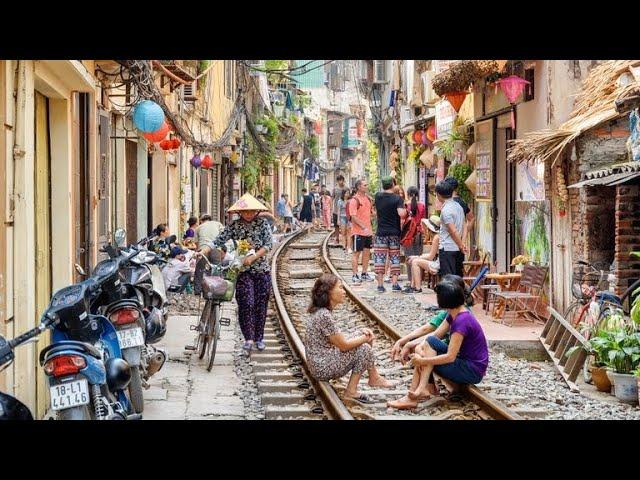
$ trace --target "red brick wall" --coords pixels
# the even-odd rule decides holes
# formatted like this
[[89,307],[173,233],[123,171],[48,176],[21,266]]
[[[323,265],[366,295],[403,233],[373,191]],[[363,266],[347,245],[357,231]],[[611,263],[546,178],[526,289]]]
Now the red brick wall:
[[633,251],[640,251],[640,185],[616,186],[615,241],[615,258],[617,262],[615,289],[616,294],[621,295],[635,279],[640,278],[640,259],[631,258],[629,254]]

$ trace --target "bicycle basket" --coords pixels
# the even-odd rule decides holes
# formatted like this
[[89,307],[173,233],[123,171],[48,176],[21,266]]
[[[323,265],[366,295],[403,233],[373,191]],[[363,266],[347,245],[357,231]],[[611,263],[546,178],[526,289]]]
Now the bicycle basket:
[[237,276],[232,273],[231,270],[222,270],[219,265],[214,265],[211,271],[204,275],[202,282],[202,289],[206,298],[221,301],[231,301],[235,293],[236,281]]

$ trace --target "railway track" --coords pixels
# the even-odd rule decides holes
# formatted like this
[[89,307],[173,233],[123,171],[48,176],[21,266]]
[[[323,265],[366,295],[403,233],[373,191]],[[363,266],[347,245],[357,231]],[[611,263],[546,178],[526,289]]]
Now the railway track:
[[266,351],[260,352],[252,351],[251,360],[267,419],[427,419],[431,420],[454,419],[515,419],[520,418],[499,402],[474,387],[469,388],[462,401],[450,402],[444,397],[437,397],[422,403],[414,411],[397,411],[386,407],[387,400],[397,398],[406,393],[413,371],[410,367],[401,366],[390,359],[389,352],[400,333],[353,293],[349,285],[344,285],[349,299],[334,312],[341,330],[349,337],[365,327],[370,328],[376,336],[374,347],[378,369],[387,379],[400,381],[396,389],[378,389],[361,382],[359,389],[375,400],[374,404],[364,405],[341,398],[346,386],[347,377],[332,382],[319,382],[312,377],[306,366],[304,344],[304,317],[309,300],[311,287],[319,275],[324,272],[339,274],[329,258],[327,243],[328,233],[305,230],[285,239],[272,256],[272,279],[274,294],[265,330]]

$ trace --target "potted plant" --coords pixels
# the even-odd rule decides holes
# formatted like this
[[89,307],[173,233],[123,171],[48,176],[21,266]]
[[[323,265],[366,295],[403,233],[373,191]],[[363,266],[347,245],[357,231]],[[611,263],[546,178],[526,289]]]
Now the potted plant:
[[529,256],[525,255],[518,255],[512,260],[511,265],[515,267],[514,268],[516,272],[521,272],[524,270],[524,266],[529,263],[530,263],[531,260]]
[[633,374],[636,379],[638,394],[638,401],[640,404],[640,367],[638,367],[633,373]]
[[[593,329],[595,327],[589,327],[586,329],[591,330],[590,339],[586,342],[585,346],[578,345],[569,349],[566,353],[566,357],[570,357],[575,351],[582,348],[587,352],[588,356],[585,365],[591,375],[592,380],[598,391],[610,393],[612,385],[607,374],[608,354],[612,347],[612,343],[613,337],[607,329],[605,325]],[[587,334],[587,331],[581,331],[581,333]]]
[[610,332],[607,332],[607,341],[609,345],[607,364],[610,368],[607,372],[609,378],[614,387],[615,396],[622,402],[634,404],[638,403],[638,387],[636,378],[632,373],[640,364],[640,332],[636,332],[632,326]]

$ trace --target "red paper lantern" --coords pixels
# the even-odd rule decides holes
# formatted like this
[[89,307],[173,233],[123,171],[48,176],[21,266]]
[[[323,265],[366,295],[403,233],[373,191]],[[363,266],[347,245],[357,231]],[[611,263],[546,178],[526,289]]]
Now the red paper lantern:
[[436,129],[435,124],[432,124],[428,127],[427,132],[427,139],[431,142],[435,141],[436,139],[437,132]]
[[414,143],[420,145],[422,142],[422,130],[416,130],[413,134],[413,139]]
[[144,138],[153,143],[161,142],[167,135],[170,129],[166,121],[165,121],[160,129],[154,132],[144,134]]
[[449,102],[456,112],[457,114],[468,93],[469,92],[463,91],[456,92],[451,92],[443,94],[445,98]]
[[213,161],[210,155],[207,154],[202,158],[201,167],[205,169],[209,169],[212,168],[213,164]]
[[171,150],[173,147],[173,141],[168,139],[166,139],[159,142],[159,145],[162,150]]
[[176,149],[180,147],[181,143],[180,139],[176,138],[175,137],[172,141],[173,143],[172,147],[174,148],[172,149]]
[[316,121],[314,125],[314,129],[316,134],[321,134],[322,132],[322,125],[320,121]]

